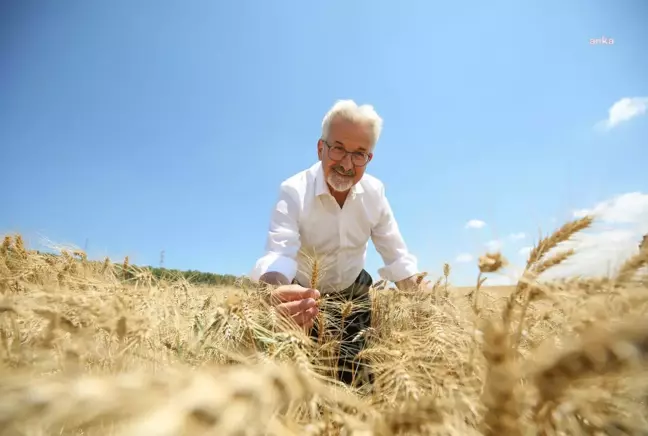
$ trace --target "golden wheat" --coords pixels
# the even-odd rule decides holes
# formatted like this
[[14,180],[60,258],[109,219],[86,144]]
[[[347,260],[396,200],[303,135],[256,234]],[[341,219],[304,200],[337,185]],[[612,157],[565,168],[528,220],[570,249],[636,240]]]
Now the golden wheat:
[[[646,249],[629,259],[614,277],[574,278],[540,283],[539,276],[573,255],[573,249],[550,253],[576,233],[590,226],[593,219],[586,217],[566,224],[541,240],[531,252],[523,276],[508,296],[499,299],[484,283],[483,274],[499,270],[508,263],[498,252],[482,255],[477,266],[477,286],[466,296],[451,285],[449,263],[438,280],[425,281],[425,273],[418,276],[419,291],[402,292],[381,284],[370,291],[373,323],[354,338],[367,340],[360,356],[374,376],[374,384],[343,385],[335,380],[337,357],[345,347],[335,329],[341,328],[358,308],[357,303],[329,296],[320,300],[319,337],[311,340],[309,332],[294,327],[274,311],[263,292],[242,282],[233,288],[196,286],[184,280],[156,280],[148,270],[134,266],[125,258],[121,264],[89,260],[83,251],[61,247],[58,255],[30,252],[19,235],[4,237],[0,250],[0,436],[11,435],[364,435],[369,436],[416,435],[645,434],[648,430],[647,407],[648,285],[637,272],[646,265]],[[316,288],[326,268],[313,257],[309,286]]]

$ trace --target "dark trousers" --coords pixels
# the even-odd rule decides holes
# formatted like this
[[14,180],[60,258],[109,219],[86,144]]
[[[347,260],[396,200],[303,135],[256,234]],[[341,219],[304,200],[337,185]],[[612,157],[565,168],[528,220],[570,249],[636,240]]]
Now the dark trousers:
[[[353,382],[358,383],[359,369],[364,362],[357,358],[358,353],[363,349],[366,343],[366,334],[358,335],[364,330],[371,326],[371,302],[369,294],[369,289],[373,283],[371,275],[363,269],[353,284],[346,289],[332,296],[322,297],[332,301],[321,308],[326,312],[327,332],[334,338],[341,338],[337,374],[337,379],[349,385]],[[352,301],[352,311],[343,318],[341,314],[345,301]],[[319,336],[317,319],[311,331],[311,338],[316,341]],[[361,371],[368,373],[369,383],[373,383],[373,376],[368,369]]]

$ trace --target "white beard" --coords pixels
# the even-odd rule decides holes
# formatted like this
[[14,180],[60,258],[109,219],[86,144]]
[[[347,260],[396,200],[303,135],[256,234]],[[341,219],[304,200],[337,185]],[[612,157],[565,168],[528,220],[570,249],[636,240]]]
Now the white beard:
[[350,190],[354,184],[352,176],[346,176],[339,174],[336,170],[331,170],[327,178],[327,181],[331,188],[339,192],[344,192]]

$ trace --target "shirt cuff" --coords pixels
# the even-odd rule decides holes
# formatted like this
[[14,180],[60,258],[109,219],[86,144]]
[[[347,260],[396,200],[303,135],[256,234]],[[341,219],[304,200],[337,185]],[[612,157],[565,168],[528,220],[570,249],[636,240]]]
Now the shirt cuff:
[[417,264],[417,260],[415,256],[409,254],[379,269],[378,272],[381,277],[386,280],[395,283],[419,273]]
[[250,280],[255,283],[259,282],[261,276],[268,272],[277,272],[283,274],[291,283],[297,272],[297,264],[293,259],[271,252],[262,257],[256,262],[255,266],[250,274]]

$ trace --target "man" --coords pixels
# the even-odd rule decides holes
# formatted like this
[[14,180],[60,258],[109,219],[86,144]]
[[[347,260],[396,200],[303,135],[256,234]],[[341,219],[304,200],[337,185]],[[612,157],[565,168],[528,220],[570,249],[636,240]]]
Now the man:
[[[250,276],[253,281],[278,286],[272,292],[277,310],[289,316],[299,325],[308,328],[316,335],[314,320],[318,313],[316,300],[323,294],[354,301],[355,313],[344,321],[343,343],[341,349],[338,376],[343,382],[350,383],[357,366],[352,361],[364,344],[363,339],[353,341],[359,332],[371,325],[371,314],[368,291],[374,281],[364,268],[365,254],[370,237],[386,265],[378,271],[384,279],[394,282],[399,289],[416,289],[418,271],[416,258],[408,252],[385,194],[384,186],[379,180],[365,173],[382,130],[382,120],[370,105],[359,106],[350,99],[336,102],[323,119],[321,136],[317,142],[318,163],[285,180],[280,186],[279,195],[271,217],[265,255],[258,260]],[[317,289],[310,289],[312,257],[317,259],[321,272]]]

